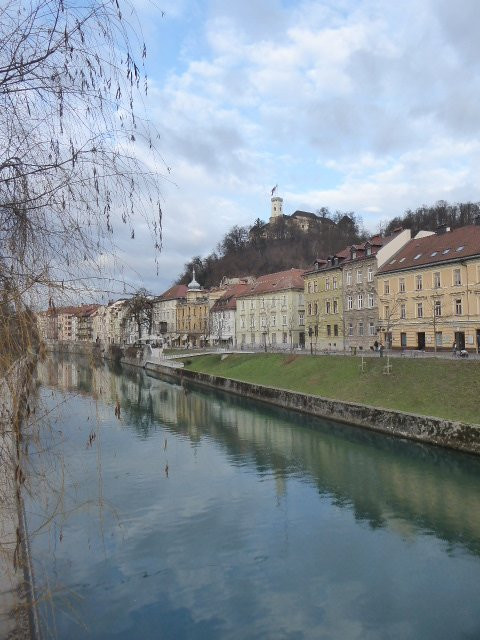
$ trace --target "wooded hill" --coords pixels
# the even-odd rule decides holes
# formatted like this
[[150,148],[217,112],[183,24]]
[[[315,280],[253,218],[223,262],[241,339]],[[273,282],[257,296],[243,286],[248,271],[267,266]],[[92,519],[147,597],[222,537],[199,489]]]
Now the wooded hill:
[[[188,284],[192,275],[192,268],[195,268],[196,279],[205,287],[217,286],[224,276],[260,275],[288,269],[292,267],[306,268],[311,266],[316,258],[323,258],[352,244],[363,241],[369,236],[363,227],[361,218],[353,212],[331,212],[323,207],[319,212],[321,216],[330,218],[335,224],[331,225],[315,225],[306,233],[286,217],[275,222],[274,232],[265,237],[264,222],[258,219],[252,227],[234,226],[224,237],[213,252],[204,258],[196,256],[186,263],[183,272],[176,282],[180,284]],[[453,228],[474,223],[476,216],[480,215],[480,203],[466,203],[450,204],[444,201],[439,201],[431,206],[424,205],[413,211],[409,210],[386,223],[382,223],[379,230],[386,235],[391,234],[396,227],[410,228],[413,235],[421,229],[435,231],[440,225],[445,224]]]

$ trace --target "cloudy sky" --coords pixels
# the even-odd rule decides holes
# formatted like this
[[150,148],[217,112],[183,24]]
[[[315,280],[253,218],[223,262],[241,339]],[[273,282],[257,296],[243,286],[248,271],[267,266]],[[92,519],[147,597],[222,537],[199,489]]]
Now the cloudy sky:
[[384,0],[163,0],[154,2],[135,2],[147,44],[150,87],[147,108],[161,135],[161,151],[171,172],[163,187],[164,246],[160,261],[160,274],[156,276],[147,233],[138,233],[122,257],[151,291],[159,294],[173,282],[190,256],[208,254],[231,226],[252,224],[257,217],[268,219],[270,189],[277,183],[286,214],[298,209],[314,211],[322,206],[359,212],[367,228],[374,231],[380,222],[413,207],[443,199],[450,201],[480,200],[480,73],[480,11],[476,0],[403,0],[397,3]]

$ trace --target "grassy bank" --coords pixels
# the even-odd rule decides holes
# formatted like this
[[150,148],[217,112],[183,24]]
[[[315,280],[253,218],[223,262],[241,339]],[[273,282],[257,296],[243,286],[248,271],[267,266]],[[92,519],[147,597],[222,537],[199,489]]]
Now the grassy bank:
[[337,356],[297,356],[277,354],[231,354],[222,360],[220,355],[199,356],[186,361],[185,368],[224,377],[318,395],[329,398],[478,424],[480,424],[480,363],[465,361],[391,359],[392,371],[390,376],[382,374],[387,358],[366,358],[366,372],[360,372],[360,358]]

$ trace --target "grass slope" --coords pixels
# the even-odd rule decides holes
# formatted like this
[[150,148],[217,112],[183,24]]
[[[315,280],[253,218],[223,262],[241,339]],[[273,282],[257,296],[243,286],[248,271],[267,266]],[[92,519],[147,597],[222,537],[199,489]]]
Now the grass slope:
[[420,360],[391,358],[392,374],[388,376],[383,374],[386,358],[366,358],[366,373],[360,373],[360,358],[337,356],[297,356],[277,354],[231,354],[222,360],[220,355],[199,356],[186,361],[185,368],[192,370],[234,379],[318,395],[329,398],[415,413],[480,424],[480,362],[454,361],[430,359]]

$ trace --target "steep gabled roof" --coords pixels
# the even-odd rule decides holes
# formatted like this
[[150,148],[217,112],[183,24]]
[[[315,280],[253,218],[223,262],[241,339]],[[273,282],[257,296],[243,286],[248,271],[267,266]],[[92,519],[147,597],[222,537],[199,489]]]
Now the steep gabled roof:
[[248,285],[247,283],[238,283],[230,286],[222,296],[218,299],[216,301],[212,307],[210,312],[217,312],[231,310],[236,310],[236,301],[238,296],[245,291]]
[[303,276],[305,269],[293,268],[290,270],[259,276],[255,282],[247,285],[244,292],[238,295],[237,298],[254,295],[260,295],[266,293],[272,293],[277,291],[296,290],[304,290]]
[[468,257],[480,256],[480,225],[469,225],[440,234],[435,234],[411,240],[386,263],[377,273],[381,274],[455,261],[460,261]]
[[185,298],[188,290],[188,286],[183,284],[175,285],[166,291],[157,298],[156,301],[166,301]]

